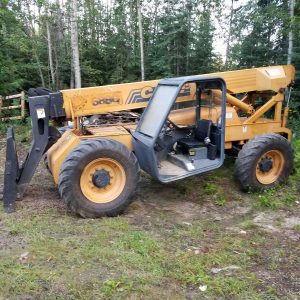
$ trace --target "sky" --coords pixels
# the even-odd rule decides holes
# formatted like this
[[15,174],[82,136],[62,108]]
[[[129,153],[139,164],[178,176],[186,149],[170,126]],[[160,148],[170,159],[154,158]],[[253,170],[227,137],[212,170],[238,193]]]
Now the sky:
[[[216,26],[220,28],[221,26],[221,32],[220,36],[217,36],[214,41],[214,52],[220,54],[224,60],[225,57],[226,51],[226,36],[224,36],[224,33],[228,31],[228,26],[224,23],[225,24],[220,24],[214,19],[215,26]],[[230,11],[231,5],[232,0],[223,0],[223,4],[224,2],[226,6],[225,14],[229,15]],[[249,2],[250,0],[235,0],[234,3],[234,9]]]

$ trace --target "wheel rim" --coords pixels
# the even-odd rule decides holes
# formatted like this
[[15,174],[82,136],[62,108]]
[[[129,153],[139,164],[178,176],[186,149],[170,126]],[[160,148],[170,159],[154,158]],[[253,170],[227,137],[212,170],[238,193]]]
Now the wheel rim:
[[81,175],[80,182],[81,191],[87,199],[95,203],[107,203],[112,201],[116,199],[122,192],[125,186],[126,180],[126,176],[125,171],[121,164],[115,160],[110,158],[99,158],[89,163],[84,169]]
[[280,151],[276,150],[270,150],[262,155],[258,161],[256,169],[256,177],[259,182],[266,185],[274,183],[280,176],[282,172],[284,166],[285,160],[283,155]]

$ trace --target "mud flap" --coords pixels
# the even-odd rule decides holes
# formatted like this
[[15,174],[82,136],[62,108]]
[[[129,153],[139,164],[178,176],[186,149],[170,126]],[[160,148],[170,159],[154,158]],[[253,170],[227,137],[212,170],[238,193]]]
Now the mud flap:
[[4,178],[3,202],[5,212],[10,213],[14,211],[15,205],[15,201],[17,197],[17,181],[19,173],[19,167],[18,160],[15,143],[14,134],[13,128],[12,127],[8,129],[7,134],[6,158]]

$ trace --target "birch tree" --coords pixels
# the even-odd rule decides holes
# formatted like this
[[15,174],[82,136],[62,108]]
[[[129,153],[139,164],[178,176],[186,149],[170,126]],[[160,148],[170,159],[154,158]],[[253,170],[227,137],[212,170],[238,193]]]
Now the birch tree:
[[229,66],[228,65],[228,61],[230,52],[230,44],[232,36],[232,25],[234,10],[233,5],[234,7],[234,0],[231,0],[230,17],[229,23],[228,34],[226,45],[225,63],[225,67]]
[[141,80],[144,81],[145,79],[145,72],[144,53],[144,45],[143,26],[143,20],[141,10],[141,5],[140,0],[137,0],[138,19],[139,28],[139,32],[140,50],[140,56],[141,74]]
[[53,59],[52,41],[50,27],[48,17],[47,15],[46,23],[47,41],[48,48],[49,66],[51,78],[51,82],[52,88],[54,88],[56,84],[55,83],[55,75]]
[[39,57],[38,52],[38,47],[36,37],[36,32],[35,25],[36,25],[33,19],[32,14],[30,7],[30,2],[26,1],[27,15],[27,26],[28,34],[31,39],[32,43],[32,47],[33,55],[35,59],[37,65],[38,71],[40,78],[42,86],[45,87],[45,81],[42,69],[42,64]]
[[294,12],[294,8],[295,4],[294,0],[290,0],[289,3],[289,9],[290,21],[290,25],[288,39],[288,49],[287,64],[291,64],[292,60],[293,50],[293,26]]
[[71,0],[71,29],[71,43],[72,59],[74,72],[75,88],[81,88],[81,72],[79,54],[78,33],[78,28],[77,24],[78,12],[77,0]]

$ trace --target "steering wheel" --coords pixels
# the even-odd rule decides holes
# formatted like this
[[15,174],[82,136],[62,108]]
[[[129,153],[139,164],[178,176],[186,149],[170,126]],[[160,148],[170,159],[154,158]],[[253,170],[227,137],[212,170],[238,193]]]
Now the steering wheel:
[[173,121],[170,120],[170,118],[167,118],[166,124],[168,128],[173,129],[173,128],[178,129],[180,129],[180,127],[176,125]]
[[164,140],[165,136],[171,135],[171,131],[175,129],[176,129],[180,128],[173,122],[168,118],[167,119],[156,141],[155,147],[154,148],[156,151],[160,151],[164,149],[165,149],[166,145]]

